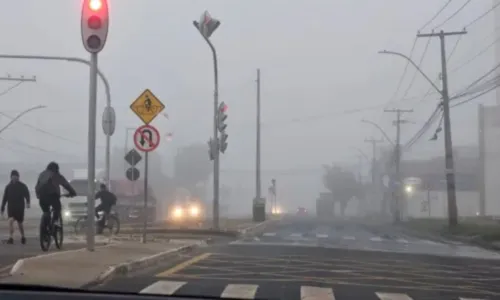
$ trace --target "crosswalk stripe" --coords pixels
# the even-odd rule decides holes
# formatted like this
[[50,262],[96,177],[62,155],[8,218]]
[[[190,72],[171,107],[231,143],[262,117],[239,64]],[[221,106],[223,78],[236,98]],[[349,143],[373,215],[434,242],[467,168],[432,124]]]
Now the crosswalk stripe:
[[379,242],[383,241],[382,240],[382,238],[380,237],[373,237],[369,239],[372,241]]
[[299,233],[298,233],[293,233],[289,236],[295,237],[299,237],[303,235]]
[[477,298],[469,298],[459,297],[459,300],[483,300],[485,299]]
[[153,294],[172,295],[180,288],[184,285],[186,284],[186,282],[168,281],[158,281],[141,290],[139,293],[146,294]]
[[333,295],[333,290],[330,288],[325,288],[310,286],[301,286],[300,292],[300,296],[301,300],[335,300],[334,293]]
[[258,288],[258,285],[248,284],[228,284],[222,293],[220,297],[223,298],[245,299],[252,299],[254,298]]
[[355,240],[355,237],[353,236],[344,236],[343,239],[348,240]]
[[264,236],[268,236],[269,237],[274,236],[277,234],[274,232],[267,232],[262,235]]
[[319,238],[328,238],[328,234],[316,234],[316,237]]
[[383,293],[377,292],[375,293],[380,300],[412,300],[412,298],[407,295],[408,294],[396,293]]

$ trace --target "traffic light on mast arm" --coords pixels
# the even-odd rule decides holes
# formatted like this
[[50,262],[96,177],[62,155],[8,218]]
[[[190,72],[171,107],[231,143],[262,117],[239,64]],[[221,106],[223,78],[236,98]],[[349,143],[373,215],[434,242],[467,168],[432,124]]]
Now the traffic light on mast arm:
[[219,143],[219,148],[221,153],[224,153],[227,148],[227,140],[228,136],[226,132],[225,131],[227,127],[227,123],[226,125],[225,122],[228,116],[227,115],[227,109],[228,109],[227,105],[223,102],[221,102],[219,106],[218,113],[218,129],[221,135],[220,136]]
[[84,0],[83,3],[81,21],[81,31],[82,41],[86,50],[91,53],[98,53],[103,49],[107,38],[109,26],[109,13],[107,0]]

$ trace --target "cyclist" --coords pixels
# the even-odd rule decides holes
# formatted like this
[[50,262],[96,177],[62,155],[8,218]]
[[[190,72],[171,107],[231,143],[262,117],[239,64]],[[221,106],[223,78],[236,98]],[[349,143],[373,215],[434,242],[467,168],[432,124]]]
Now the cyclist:
[[95,200],[100,199],[101,203],[95,208],[95,213],[97,218],[99,218],[98,213],[102,211],[104,214],[103,219],[99,220],[98,227],[98,232],[101,233],[103,228],[106,223],[107,216],[109,215],[113,206],[116,205],[117,199],[114,193],[110,192],[105,184],[101,182],[99,191],[95,194]]
[[50,208],[52,207],[54,211],[54,224],[58,224],[62,209],[60,197],[61,197],[60,186],[61,186],[68,191],[70,197],[76,196],[76,192],[63,175],[59,171],[59,165],[55,162],[50,162],[47,166],[45,170],[40,173],[35,189],[36,195],[39,200],[39,205],[45,216],[50,213]]

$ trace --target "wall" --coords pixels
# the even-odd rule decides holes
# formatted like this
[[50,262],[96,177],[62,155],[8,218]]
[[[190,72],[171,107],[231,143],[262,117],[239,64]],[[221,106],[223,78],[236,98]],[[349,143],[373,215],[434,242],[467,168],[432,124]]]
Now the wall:
[[[407,217],[418,218],[426,218],[430,217],[439,218],[447,218],[447,191],[432,191],[429,193],[430,199],[430,211],[422,211],[422,206],[424,202],[427,202],[428,196],[427,191],[416,191],[412,196],[408,198],[408,212]],[[479,210],[479,192],[475,191],[458,191],[456,193],[459,216],[463,217],[472,216],[476,216]]]

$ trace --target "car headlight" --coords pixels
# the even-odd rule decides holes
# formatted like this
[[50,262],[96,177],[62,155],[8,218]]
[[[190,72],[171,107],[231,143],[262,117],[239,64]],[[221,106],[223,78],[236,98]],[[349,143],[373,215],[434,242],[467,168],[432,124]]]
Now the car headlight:
[[179,218],[183,216],[183,212],[182,208],[178,207],[176,207],[173,212],[173,216],[177,218]]
[[191,216],[195,216],[195,217],[199,215],[200,212],[198,207],[194,206],[190,208],[190,212]]
[[71,216],[71,212],[69,210],[65,210],[63,214],[64,217],[66,218],[70,218]]

